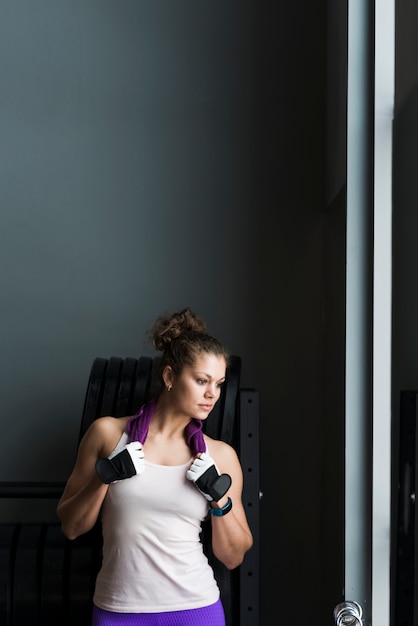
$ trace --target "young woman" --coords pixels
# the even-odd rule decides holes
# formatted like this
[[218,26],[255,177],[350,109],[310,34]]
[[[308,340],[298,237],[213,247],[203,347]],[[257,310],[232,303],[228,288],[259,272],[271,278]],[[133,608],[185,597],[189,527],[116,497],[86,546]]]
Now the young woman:
[[253,542],[242,502],[243,474],[237,454],[230,445],[202,434],[202,426],[219,398],[228,362],[228,352],[219,341],[207,333],[206,322],[188,309],[158,318],[150,331],[154,347],[162,352],[160,372],[161,387],[156,395],[134,415],[121,418],[101,417],[92,423],[80,443],[76,464],[58,504],[57,512],[64,534],[71,540],[93,528],[100,514],[103,534],[103,562],[97,577],[93,603],[92,626],[225,626],[225,618],[218,586],[200,540],[201,525],[210,510],[211,516],[213,554],[230,570],[239,566]]

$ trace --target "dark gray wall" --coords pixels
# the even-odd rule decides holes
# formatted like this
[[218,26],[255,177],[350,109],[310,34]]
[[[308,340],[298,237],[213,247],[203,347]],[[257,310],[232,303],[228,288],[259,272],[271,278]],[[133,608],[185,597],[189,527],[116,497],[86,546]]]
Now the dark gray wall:
[[418,27],[418,9],[414,0],[395,0],[395,35],[396,41],[395,64],[395,84],[396,88],[395,99],[395,108],[397,114],[401,110],[410,93],[415,89],[418,79],[418,67],[417,63],[418,53],[418,39],[416,35]]
[[[410,25],[418,22],[418,8],[401,2],[397,26],[397,104],[394,126],[393,175],[393,295],[392,299],[393,323],[392,352],[392,407],[393,429],[393,525],[394,529],[393,562],[393,581],[396,582],[397,532],[398,501],[397,496],[403,475],[399,475],[400,447],[400,396],[402,391],[418,391],[418,307],[417,288],[418,254],[417,179],[418,157],[418,89],[416,37],[410,29]],[[417,436],[412,432],[411,437]]]
[[396,113],[394,123],[393,180],[393,377],[392,385],[393,411],[396,422],[399,414],[399,392],[403,389],[418,389],[418,367],[417,352],[418,340],[417,323],[418,303],[415,278],[418,265],[417,245],[418,221],[416,208],[418,155],[417,147],[418,131],[418,47],[415,26],[418,22],[418,7],[413,3],[398,0],[397,4],[396,19]]
[[399,459],[400,395],[402,391],[418,391],[418,305],[417,290],[418,252],[418,217],[417,206],[418,188],[417,183],[418,157],[418,44],[416,35],[418,20],[418,7],[415,3],[404,0],[397,0],[396,4],[395,107],[393,157],[393,267],[392,282],[393,286],[392,303],[392,387],[393,459],[393,555],[392,578],[395,583],[397,544],[396,546],[399,482],[403,477],[398,475]]
[[[243,358],[242,384],[260,390],[261,414],[261,624],[300,626],[305,612],[317,626],[332,622],[333,594],[329,598],[329,618],[311,616],[321,588],[322,397],[325,99],[325,4],[215,1],[209,3],[131,0],[66,0],[0,2],[0,235],[2,312],[0,380],[5,440],[0,457],[0,480],[66,480],[73,464],[88,373],[94,357],[150,355],[143,332],[158,313],[188,305],[207,318],[210,329]],[[2,501],[1,520],[55,519],[53,506]]]
[[395,135],[394,152],[393,253],[394,257],[393,292],[393,413],[396,418],[399,416],[400,390],[418,390],[418,334],[417,330],[418,308],[417,272],[418,266],[418,227],[417,208],[418,186],[417,172],[418,162],[418,84],[406,101],[396,118],[394,127]]

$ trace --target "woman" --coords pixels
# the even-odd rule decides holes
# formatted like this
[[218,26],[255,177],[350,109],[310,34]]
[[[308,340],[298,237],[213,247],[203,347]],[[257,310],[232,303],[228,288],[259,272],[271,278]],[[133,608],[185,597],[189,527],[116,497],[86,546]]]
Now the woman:
[[225,626],[225,618],[218,586],[200,540],[201,525],[210,510],[212,552],[229,570],[239,566],[253,542],[242,502],[243,474],[237,454],[231,446],[202,434],[202,421],[206,420],[220,396],[228,362],[228,352],[218,340],[207,334],[206,322],[187,308],[179,312],[158,318],[151,329],[152,345],[162,353],[160,366],[161,388],[153,399],[140,408],[136,415],[121,418],[101,417],[92,423],[80,443],[76,464],[58,504],[57,512],[65,536],[72,540],[90,530],[101,515],[103,538],[103,562],[97,577],[93,601],[92,626]]

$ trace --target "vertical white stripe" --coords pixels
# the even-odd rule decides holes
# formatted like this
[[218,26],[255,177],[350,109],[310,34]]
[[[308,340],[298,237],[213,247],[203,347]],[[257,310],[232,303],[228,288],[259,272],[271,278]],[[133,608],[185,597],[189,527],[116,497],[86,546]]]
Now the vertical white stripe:
[[348,11],[348,84],[347,107],[347,214],[346,321],[346,411],[345,554],[345,600],[357,602],[361,605],[366,624],[371,613],[371,469],[370,456],[371,434],[371,285],[372,259],[371,204],[372,174],[371,82],[372,14],[368,0],[350,0]]
[[390,542],[391,472],[391,361],[392,235],[392,129],[394,102],[394,77],[395,33],[394,0],[376,0],[375,11],[375,123],[374,168],[374,235],[373,350],[373,513],[372,522],[372,607],[373,623],[380,626],[390,626]]
[[[370,6],[367,0],[351,0],[349,4],[348,27],[347,169],[347,266],[346,381],[346,525],[345,599],[359,602],[363,609],[365,624],[390,625],[390,534],[391,480],[391,309],[392,287],[391,283],[392,233],[392,128],[394,97],[394,0],[375,0],[374,42]],[[368,286],[373,284],[373,314],[371,318]],[[372,98],[374,106],[374,122],[371,130],[369,109]],[[374,86],[368,72],[374,58]],[[370,189],[373,189],[374,202],[370,207]],[[374,158],[374,170],[370,168],[370,153]],[[368,227],[373,216],[373,231]]]

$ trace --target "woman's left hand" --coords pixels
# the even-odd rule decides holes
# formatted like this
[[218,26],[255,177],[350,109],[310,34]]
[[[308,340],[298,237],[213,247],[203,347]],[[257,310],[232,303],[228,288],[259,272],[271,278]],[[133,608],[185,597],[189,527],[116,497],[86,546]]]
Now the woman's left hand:
[[216,502],[222,498],[230,488],[232,480],[229,474],[220,474],[213,459],[206,453],[201,453],[200,456],[196,457],[186,474],[187,479],[195,483],[200,492],[204,495],[207,500]]

